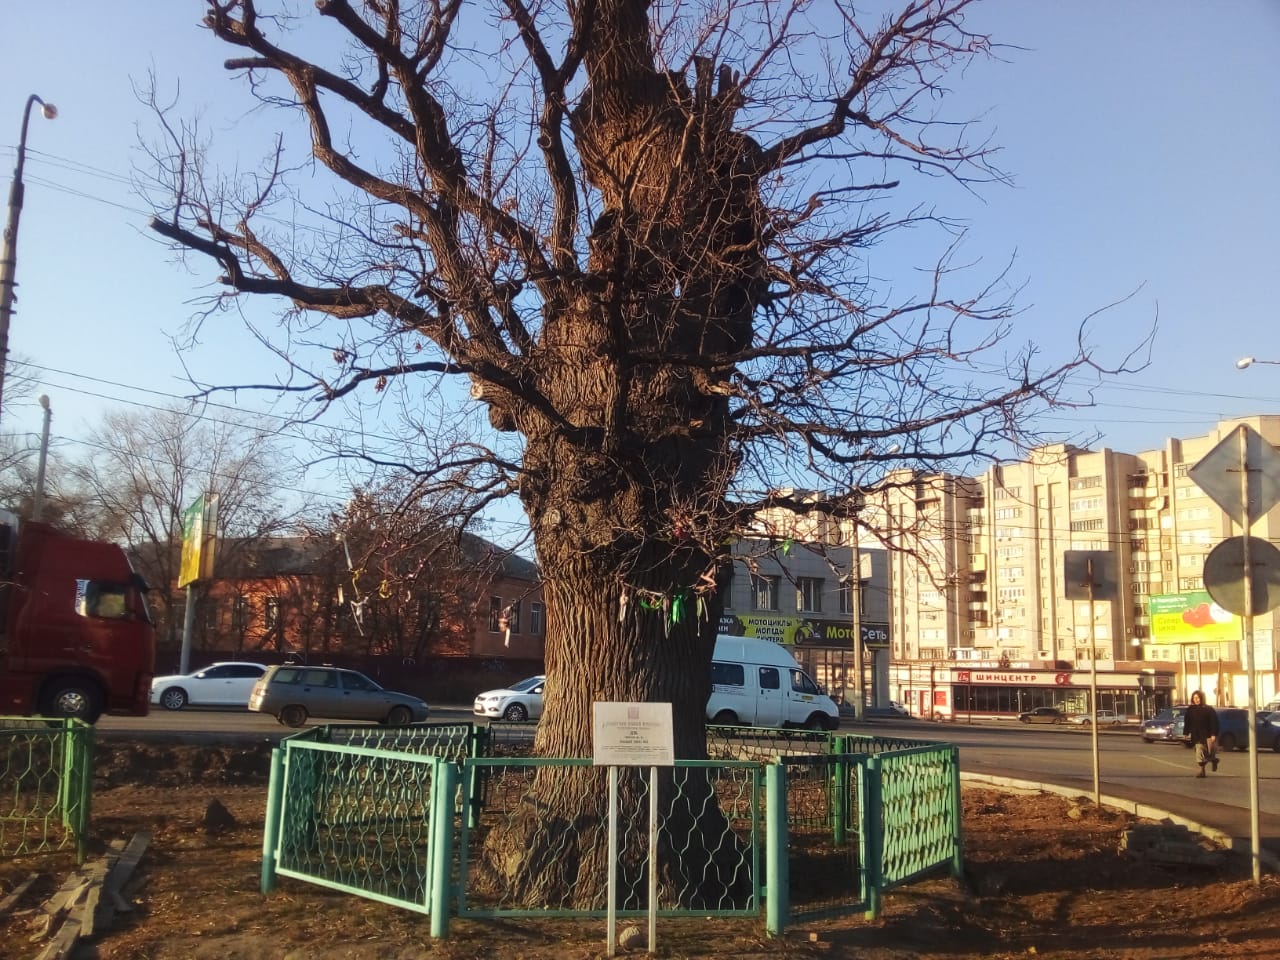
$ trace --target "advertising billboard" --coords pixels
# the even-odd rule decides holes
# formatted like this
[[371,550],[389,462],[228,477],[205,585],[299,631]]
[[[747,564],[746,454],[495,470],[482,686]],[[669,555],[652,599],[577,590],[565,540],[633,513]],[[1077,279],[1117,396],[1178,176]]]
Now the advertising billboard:
[[[727,612],[721,616],[719,633],[735,636],[758,637],[789,645],[835,648],[851,648],[853,628],[850,620],[816,619],[803,616],[774,613],[753,612],[737,614]],[[888,623],[865,621],[860,624],[864,647],[872,649],[887,648],[889,640]]]
[[208,579],[212,577],[216,545],[216,531],[218,504],[218,495],[199,497],[183,514],[183,536],[178,583],[180,588],[202,579]]
[[1192,591],[1178,594],[1153,595],[1148,599],[1152,642],[1169,644],[1233,642],[1241,640],[1242,628],[1241,620],[1214,602],[1207,591]]

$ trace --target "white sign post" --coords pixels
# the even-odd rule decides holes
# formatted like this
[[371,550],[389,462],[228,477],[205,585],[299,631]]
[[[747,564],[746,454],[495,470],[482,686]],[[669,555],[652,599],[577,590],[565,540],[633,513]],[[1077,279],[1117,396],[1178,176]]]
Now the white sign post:
[[[1205,491],[1241,528],[1243,536],[1222,542],[1206,557],[1203,580],[1212,598],[1226,609],[1243,617],[1243,642],[1247,680],[1247,713],[1251,728],[1249,747],[1251,849],[1254,885],[1261,883],[1259,780],[1256,723],[1256,669],[1253,616],[1273,609],[1280,595],[1266,589],[1276,578],[1276,547],[1249,535],[1250,526],[1280,503],[1280,452],[1247,424],[1241,424],[1187,471],[1187,476]],[[1255,603],[1255,587],[1265,594],[1262,605]],[[1255,565],[1265,574],[1255,585]]]
[[649,848],[648,852],[649,906],[647,951],[652,954],[656,948],[658,816],[658,767],[674,765],[674,745],[672,704],[666,703],[595,702],[593,706],[593,764],[609,768],[608,856],[610,863],[607,892],[607,956],[615,956],[617,947],[618,792],[620,766],[646,766],[650,767],[649,788]]

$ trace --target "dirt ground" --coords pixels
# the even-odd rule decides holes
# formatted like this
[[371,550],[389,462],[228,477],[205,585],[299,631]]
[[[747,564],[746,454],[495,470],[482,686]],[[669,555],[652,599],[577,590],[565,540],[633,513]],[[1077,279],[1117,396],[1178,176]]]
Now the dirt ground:
[[[1183,958],[1280,957],[1280,880],[1269,874],[1255,887],[1245,858],[1225,853],[1217,866],[1169,868],[1121,851],[1120,838],[1136,819],[1048,794],[1022,795],[968,787],[964,792],[965,877],[959,881],[941,875],[888,894],[880,920],[857,917],[802,925],[778,941],[766,938],[762,921],[660,920],[656,955],[671,958],[860,958],[864,960],[967,960],[1021,957],[1121,960],[1179,960]],[[467,960],[500,956],[514,960],[583,960],[605,956],[604,921],[453,922],[450,942],[432,942],[427,919],[406,911],[284,878],[271,896],[258,893],[268,748],[146,747],[100,742],[93,822],[95,850],[148,829],[154,835],[127,893],[135,908],[75,956],[117,960],[416,960]],[[70,856],[59,855],[0,860],[0,900],[33,871],[40,879],[0,921],[0,959],[35,960],[44,944],[31,939],[35,911],[75,868]],[[232,814],[234,826],[206,828],[206,810],[215,798]]]

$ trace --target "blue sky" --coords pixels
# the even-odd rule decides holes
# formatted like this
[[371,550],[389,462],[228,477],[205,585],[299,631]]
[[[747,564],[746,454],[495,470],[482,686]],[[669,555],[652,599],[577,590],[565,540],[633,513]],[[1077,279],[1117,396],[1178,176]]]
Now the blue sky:
[[[1068,3],[995,0],[976,9],[972,22],[1010,45],[1005,62],[976,65],[950,84],[962,109],[988,119],[1016,185],[945,197],[941,210],[971,222],[963,257],[994,273],[1012,258],[1011,281],[1023,285],[1017,341],[1040,341],[1049,357],[1069,348],[1078,320],[1111,302],[1130,298],[1091,325],[1091,341],[1104,360],[1115,359],[1158,317],[1159,329],[1148,370],[1096,391],[1097,408],[1045,422],[1047,430],[1103,433],[1101,444],[1135,452],[1159,447],[1166,436],[1201,434],[1221,416],[1280,412],[1280,366],[1234,367],[1244,354],[1280,361],[1274,289],[1280,222],[1280,117],[1275,50],[1280,49],[1280,4],[1273,0],[1080,0]],[[163,403],[188,391],[182,363],[207,381],[269,380],[279,369],[248,345],[234,316],[207,332],[199,349],[180,359],[171,344],[193,312],[192,301],[210,291],[211,270],[189,273],[146,231],[147,214],[128,184],[137,157],[137,127],[151,122],[133,90],[152,69],[170,91],[180,82],[185,107],[198,111],[230,160],[241,137],[261,121],[227,106],[246,103],[220,63],[228,54],[199,27],[201,3],[105,3],[8,3],[0,15],[0,171],[8,183],[26,95],[34,92],[59,106],[58,120],[31,119],[17,273],[20,300],[11,328],[11,349],[43,368],[38,389],[51,397],[55,442],[69,453],[105,410],[118,405]],[[6,409],[0,432],[39,432],[40,412],[34,398]],[[872,263],[899,286],[911,282],[907,263]],[[246,159],[258,156],[257,143],[246,145]]]

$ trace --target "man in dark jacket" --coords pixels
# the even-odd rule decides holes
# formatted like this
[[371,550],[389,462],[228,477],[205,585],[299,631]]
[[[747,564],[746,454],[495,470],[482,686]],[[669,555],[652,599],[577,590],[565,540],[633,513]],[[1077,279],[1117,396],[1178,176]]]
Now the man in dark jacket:
[[1219,766],[1216,749],[1219,726],[1216,710],[1205,703],[1203,693],[1197,690],[1191,695],[1190,702],[1184,717],[1184,733],[1195,747],[1196,759],[1199,769],[1195,777],[1202,778],[1206,776],[1205,766],[1210,763],[1215,772]]

